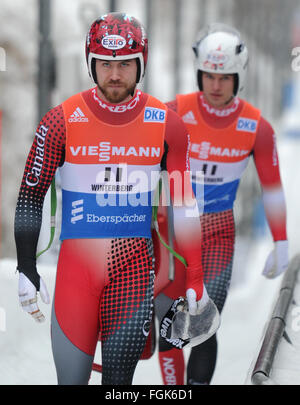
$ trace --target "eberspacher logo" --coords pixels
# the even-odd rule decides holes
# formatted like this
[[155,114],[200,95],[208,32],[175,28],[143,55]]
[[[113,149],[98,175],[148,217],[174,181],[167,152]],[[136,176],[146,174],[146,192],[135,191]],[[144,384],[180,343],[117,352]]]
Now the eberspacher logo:
[[102,43],[101,41],[103,47],[110,50],[115,50],[122,49],[126,44],[126,39],[119,35],[107,35],[102,39]]

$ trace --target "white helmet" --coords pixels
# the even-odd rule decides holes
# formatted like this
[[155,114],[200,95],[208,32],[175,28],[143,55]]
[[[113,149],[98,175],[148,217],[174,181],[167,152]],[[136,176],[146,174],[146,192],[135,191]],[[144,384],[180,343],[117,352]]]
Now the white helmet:
[[239,32],[233,28],[224,24],[218,23],[214,23],[209,25],[198,33],[196,41],[193,46],[193,50],[195,54],[195,67],[197,74],[199,89],[202,90],[202,72],[229,74],[237,74],[234,89],[234,95],[235,95],[244,88],[244,85],[248,62],[248,51],[240,36]]

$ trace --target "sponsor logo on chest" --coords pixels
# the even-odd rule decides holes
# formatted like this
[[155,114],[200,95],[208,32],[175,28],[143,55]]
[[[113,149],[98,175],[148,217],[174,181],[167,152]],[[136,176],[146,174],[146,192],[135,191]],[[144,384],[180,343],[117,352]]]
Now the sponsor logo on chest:
[[221,147],[213,145],[209,142],[204,141],[200,143],[193,143],[191,144],[191,148],[190,150],[192,154],[197,154],[198,159],[206,159],[210,157],[211,156],[215,156],[232,158],[248,156],[249,154],[249,150],[245,149],[233,148],[229,148]]
[[72,123],[77,122],[86,122],[90,121],[88,119],[79,107],[78,106],[70,116],[68,119],[68,122]]
[[124,146],[111,145],[111,142],[102,141],[97,145],[89,145],[69,146],[72,156],[98,156],[100,162],[106,162],[110,160],[114,156],[121,156],[150,157],[160,157],[161,148],[153,146]]
[[145,108],[144,117],[144,122],[151,122],[164,123],[165,121],[166,114],[165,110],[160,109],[151,107],[147,107]]
[[248,132],[255,133],[257,128],[257,120],[250,119],[246,118],[239,118],[237,123],[236,130],[239,131],[243,131]]

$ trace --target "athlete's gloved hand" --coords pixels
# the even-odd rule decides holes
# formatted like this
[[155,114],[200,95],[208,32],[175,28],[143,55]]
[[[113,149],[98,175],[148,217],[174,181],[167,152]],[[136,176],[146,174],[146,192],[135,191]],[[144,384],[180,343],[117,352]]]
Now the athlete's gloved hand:
[[282,241],[275,241],[274,248],[269,255],[266,261],[262,274],[266,277],[271,279],[276,277],[283,273],[287,269],[288,265],[288,240]]
[[208,302],[209,298],[203,282],[203,273],[202,269],[195,266],[189,267],[189,265],[186,269],[186,297],[188,302],[189,312],[191,315],[195,315],[198,310]]
[[[19,272],[19,276],[18,291],[20,305],[22,306],[23,310],[27,312],[32,315],[34,319],[38,322],[42,322],[46,319],[43,314],[39,309],[37,302],[37,290],[33,283],[29,279],[23,272]],[[49,305],[50,301],[49,294],[46,286],[42,278],[40,276],[40,284],[39,293],[43,302]]]
[[190,288],[186,291],[186,295],[188,303],[189,313],[191,315],[195,315],[200,312],[203,307],[208,303],[209,299],[205,286],[203,286],[203,293],[201,298],[197,302],[197,295],[195,290],[191,288]]

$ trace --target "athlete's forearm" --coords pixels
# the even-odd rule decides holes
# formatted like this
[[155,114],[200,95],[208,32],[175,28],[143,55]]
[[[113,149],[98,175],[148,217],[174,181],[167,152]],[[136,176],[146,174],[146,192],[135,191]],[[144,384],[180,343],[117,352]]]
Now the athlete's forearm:
[[187,286],[196,289],[198,295],[197,299],[199,300],[202,294],[203,274],[201,255],[201,232],[200,217],[193,214],[197,213],[186,206],[180,207],[173,207],[174,223],[174,232],[179,252],[185,259],[187,263],[186,275],[187,279]]
[[286,206],[284,193],[280,184],[279,186],[271,188],[264,188],[262,196],[264,208],[266,216],[272,236],[274,241],[285,240],[287,239],[286,224]]
[[166,135],[166,139],[169,146],[167,157],[167,166],[168,173],[171,179],[170,184],[170,193],[173,207],[174,223],[174,230],[179,252],[185,259],[187,263],[187,270],[186,275],[187,281],[186,285],[190,288],[194,288],[197,294],[197,299],[201,299],[203,288],[203,274],[201,256],[201,229],[199,213],[196,200],[192,188],[189,167],[189,136],[185,127],[178,115],[169,109],[170,128]]
[[286,231],[286,207],[284,194],[280,174],[279,161],[274,131],[270,124],[263,118],[262,118],[259,125],[257,136],[253,152],[254,160],[261,185],[263,202],[266,216],[274,241],[280,240],[284,240],[287,238]]

